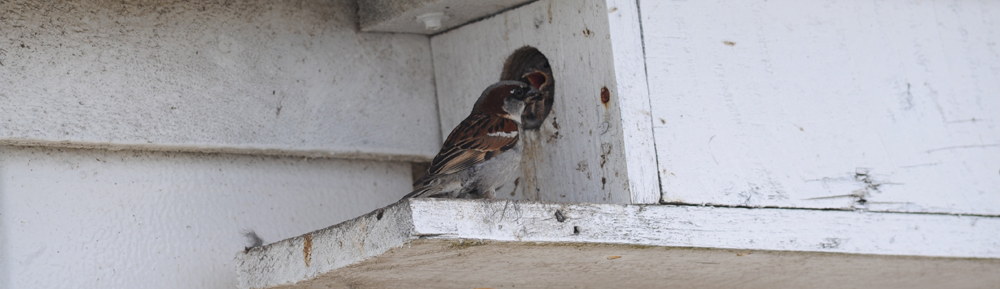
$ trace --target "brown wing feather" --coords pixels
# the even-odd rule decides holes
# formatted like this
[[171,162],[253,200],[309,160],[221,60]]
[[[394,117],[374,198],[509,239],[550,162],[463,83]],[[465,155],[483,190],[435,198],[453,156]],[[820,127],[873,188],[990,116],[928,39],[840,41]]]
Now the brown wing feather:
[[[506,118],[492,117],[481,114],[473,114],[466,119],[451,133],[440,151],[431,164],[428,175],[450,174],[455,173],[485,161],[498,154],[513,148],[518,141],[517,126],[515,122]],[[513,136],[506,136],[501,134],[509,134],[513,132]]]

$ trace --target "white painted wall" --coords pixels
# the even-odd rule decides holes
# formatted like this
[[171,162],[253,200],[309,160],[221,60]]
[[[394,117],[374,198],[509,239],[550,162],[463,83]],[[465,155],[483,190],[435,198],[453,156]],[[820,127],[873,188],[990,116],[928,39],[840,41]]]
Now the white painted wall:
[[0,288],[235,288],[237,280],[234,257],[247,243],[239,231],[249,228],[255,229],[265,241],[272,242],[329,226],[392,203],[410,190],[410,172],[408,163],[213,154],[0,147]]
[[6,1],[0,4],[0,110],[0,144],[35,144],[122,149],[204,151],[307,156],[429,160],[440,146],[429,41],[422,35],[358,33],[355,1],[274,1],[254,0],[219,3],[120,1],[93,0],[64,2]]
[[[498,197],[564,202],[635,203],[656,203],[658,199],[651,126],[649,115],[636,5],[633,1],[538,1],[433,37],[432,43],[438,100],[443,137],[465,118],[484,89],[499,79],[504,61],[515,50],[526,45],[535,47],[549,59],[556,85],[552,111],[540,129],[526,132],[521,178],[498,191]],[[606,86],[611,100],[606,104],[602,103],[601,92]]]
[[680,203],[823,208],[858,208],[883,211],[967,213],[997,215],[1000,210],[1000,90],[1000,6],[998,1],[717,1],[645,1],[640,2],[659,171],[664,201]]

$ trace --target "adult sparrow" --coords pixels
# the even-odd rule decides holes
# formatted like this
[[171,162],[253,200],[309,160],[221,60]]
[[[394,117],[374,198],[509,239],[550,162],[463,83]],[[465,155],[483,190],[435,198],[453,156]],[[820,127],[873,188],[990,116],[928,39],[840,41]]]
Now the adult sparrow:
[[521,132],[521,115],[526,103],[531,103],[540,100],[540,92],[530,85],[519,81],[500,81],[486,88],[474,106],[470,115],[453,130],[432,162],[426,175],[414,182],[415,189],[403,198],[428,197],[476,198],[494,198],[496,189],[510,180],[518,172],[522,151],[522,145],[519,139]]

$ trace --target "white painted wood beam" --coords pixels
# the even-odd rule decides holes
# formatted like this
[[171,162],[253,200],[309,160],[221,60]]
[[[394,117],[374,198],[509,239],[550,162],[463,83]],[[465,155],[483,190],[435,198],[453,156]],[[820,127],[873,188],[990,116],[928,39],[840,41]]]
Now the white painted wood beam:
[[[627,275],[631,283],[643,279],[704,284],[704,279],[735,282],[720,272],[752,273],[761,267],[798,272],[794,277],[778,274],[761,275],[755,286],[804,284],[813,278],[826,289],[845,284],[929,285],[896,281],[929,274],[945,277],[927,279],[936,282],[996,282],[1000,252],[1000,218],[991,217],[781,209],[755,209],[654,205],[562,204],[496,200],[410,199],[328,228],[237,254],[240,288],[342,288],[346,286],[375,287],[379,284],[409,283],[414,285],[450,287],[441,284],[499,284],[512,279],[538,280],[591,288],[607,287],[587,275],[595,271],[616,281]],[[712,276],[698,281],[672,274],[674,270]],[[747,251],[679,249],[675,247],[721,248]],[[753,260],[747,263],[732,261],[746,252]],[[620,256],[628,264],[608,265]],[[392,274],[371,274],[395,268]],[[803,270],[818,265],[824,270]],[[946,258],[898,257],[902,255]],[[842,280],[846,274],[857,280]],[[845,255],[828,253],[850,253],[867,255]]]

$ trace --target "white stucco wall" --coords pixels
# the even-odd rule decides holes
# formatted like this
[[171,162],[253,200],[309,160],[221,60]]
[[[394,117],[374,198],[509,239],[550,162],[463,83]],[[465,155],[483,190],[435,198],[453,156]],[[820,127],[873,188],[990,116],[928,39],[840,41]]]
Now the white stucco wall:
[[664,201],[679,203],[824,208],[1000,215],[1000,71],[1000,2],[996,1],[696,1],[645,1],[640,1],[657,156]]
[[394,202],[410,189],[410,167],[407,163],[237,155],[6,147],[0,147],[0,288],[235,288],[237,280],[234,257],[247,243],[241,234],[242,229],[253,229],[269,243],[338,223]]
[[86,1],[0,1],[0,288],[235,288],[234,255],[247,244],[239,231],[254,228],[265,240],[271,242],[328,226],[392,203],[411,189],[410,163],[400,161],[429,159],[438,151],[440,140],[429,39],[421,35],[357,33],[355,1],[235,1],[211,3],[90,0]]
[[95,1],[4,1],[0,7],[0,75],[0,144],[38,144],[82,147],[136,148],[146,150],[214,151],[282,155],[355,157],[381,159],[430,159],[440,145],[429,40],[422,35],[358,33],[355,1],[239,1],[222,3]]

